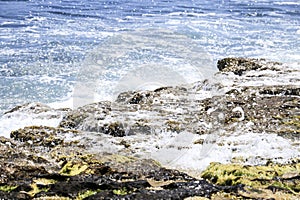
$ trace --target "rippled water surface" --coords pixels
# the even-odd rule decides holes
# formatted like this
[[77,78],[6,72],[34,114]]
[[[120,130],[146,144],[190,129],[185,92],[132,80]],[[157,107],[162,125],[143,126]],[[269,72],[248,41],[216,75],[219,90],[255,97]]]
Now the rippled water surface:
[[[37,101],[47,103],[61,101],[71,95],[79,73],[86,63],[84,59],[92,52],[100,48],[110,48],[106,42],[109,37],[115,34],[120,36],[136,30],[167,29],[178,35],[184,35],[192,43],[211,56],[213,62],[222,57],[229,56],[263,57],[274,60],[288,63],[299,62],[300,56],[300,2],[296,0],[284,1],[280,0],[248,1],[235,0],[227,1],[216,0],[210,1],[155,1],[120,0],[112,1],[94,0],[90,1],[66,0],[61,1],[53,0],[6,1],[0,0],[0,92],[1,98],[0,109],[1,113],[17,104],[32,101]],[[125,69],[123,65],[115,65],[114,68],[117,73],[115,77],[110,76],[105,80],[117,79],[121,77]],[[107,99],[105,95],[100,95],[99,99]],[[205,69],[206,65],[198,66]],[[115,46],[120,48],[120,44]],[[170,48],[175,48],[171,44]]]

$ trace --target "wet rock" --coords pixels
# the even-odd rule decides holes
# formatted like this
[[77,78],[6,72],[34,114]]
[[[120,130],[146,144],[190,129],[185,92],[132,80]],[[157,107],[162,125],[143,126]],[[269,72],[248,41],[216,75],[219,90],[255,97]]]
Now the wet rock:
[[196,196],[210,197],[214,193],[219,190],[213,186],[205,181],[201,181],[187,182],[172,183],[167,185],[160,189],[150,188],[148,187],[138,188],[134,191],[127,190],[123,189],[123,191],[118,190],[114,190],[113,193],[98,193],[94,195],[89,197],[88,199],[102,199],[106,198],[117,199],[121,198],[126,199],[179,199],[183,199],[187,197]]
[[151,125],[150,125],[148,120],[141,119],[137,120],[134,124],[128,125],[127,124],[126,131],[125,135],[134,135],[139,134],[148,135],[152,133],[153,131],[151,127]]
[[86,125],[86,127],[82,128],[82,127],[85,123],[88,124],[96,120],[101,120],[105,119],[106,115],[108,115],[111,110],[111,103],[109,102],[99,102],[97,103],[89,104],[87,105],[71,111],[66,114],[62,120],[59,125],[59,127],[73,129],[87,129],[87,131],[91,131],[96,130],[98,129],[97,124]]
[[21,127],[30,126],[57,126],[63,117],[70,109],[55,109],[48,106],[44,104],[38,103],[28,103],[16,107],[9,111],[4,114],[1,118],[0,129],[1,135],[6,137],[10,137],[10,132],[17,129]]
[[17,106],[10,110],[4,113],[4,115],[10,116],[14,114],[15,113],[19,113],[34,114],[36,115],[41,114],[45,114],[40,116],[44,117],[48,117],[49,119],[54,118],[60,118],[62,114],[71,110],[68,108],[54,109],[49,106],[48,105],[36,102],[32,102],[34,103],[26,103],[22,105]]
[[116,100],[117,103],[123,103],[128,102],[128,98],[129,99],[136,93],[133,91],[125,91],[127,92],[123,92],[119,94]]
[[[196,102],[195,97],[195,90],[189,91],[188,87],[164,87],[151,91],[131,91],[120,94],[116,101],[117,106],[114,107],[114,111],[119,111],[123,118],[123,122],[127,125],[128,133],[133,134],[141,133],[142,134],[153,134],[157,130],[172,131],[179,132],[184,130],[199,129],[198,132],[205,132],[202,127],[197,126],[199,119],[203,117],[205,111],[202,108],[201,102]],[[137,112],[142,113],[141,117],[136,117]],[[194,104],[196,106],[190,106]]]
[[[26,155],[22,155],[21,148],[15,148],[14,153],[20,155],[12,162],[7,162],[7,158],[13,155],[9,152],[2,152],[0,168],[1,172],[0,193],[0,198],[23,199],[40,199],[55,198],[86,199],[114,199],[127,198],[132,199],[136,198],[140,199],[151,198],[170,198],[181,199],[185,197],[197,195],[209,197],[213,194],[224,190],[203,180],[198,180],[176,170],[172,170],[161,167],[158,163],[152,160],[144,160],[116,155],[94,155],[86,154],[84,149],[81,149],[81,156],[76,158],[72,156],[68,158],[58,167],[51,170],[47,170],[34,160],[30,162],[23,162],[28,159],[28,155],[33,156],[33,152],[27,151]],[[56,165],[56,159],[49,159],[47,165]],[[59,144],[62,153],[65,147]],[[1,144],[6,146],[6,150],[10,148],[7,144]],[[31,145],[39,145],[36,142]],[[17,142],[16,145],[23,145]],[[47,154],[52,152],[43,152]]]
[[[160,197],[170,197],[174,195],[181,198],[195,194],[204,196],[208,196],[221,190],[204,181],[200,182],[186,174],[176,170],[166,169],[153,160],[147,160],[124,156],[107,154],[97,155],[88,154],[84,146],[72,146],[72,144],[67,145],[65,134],[77,134],[77,131],[72,131],[59,128],[45,127],[27,127],[12,132],[12,139],[2,139],[0,145],[1,154],[0,159],[1,180],[0,185],[0,198],[10,198],[14,199],[51,198],[55,197],[76,199],[77,198],[88,198],[92,199],[99,198],[135,198]],[[41,146],[50,147],[50,150],[45,151]],[[51,141],[49,146],[49,138],[57,138]],[[53,141],[56,141],[55,146],[51,146]],[[179,185],[170,185],[178,182]],[[43,154],[43,158],[38,156]]]
[[111,103],[106,101],[107,102],[102,102],[90,104],[71,111],[66,114],[58,126],[62,128],[73,129],[92,132],[99,132],[117,137],[121,137],[125,135],[125,131],[122,123],[113,119],[109,120],[112,118],[111,114],[112,112]]
[[239,75],[241,76],[244,72],[252,70],[266,70],[264,69],[278,70],[277,67],[281,64],[279,63],[273,62],[269,62],[264,59],[260,59],[242,58],[226,58],[219,60],[217,64],[218,69],[223,72],[232,72],[237,75]]
[[[198,148],[211,142],[217,144],[216,148],[228,145],[233,151],[239,151],[238,147],[242,141],[231,141],[225,143],[216,139],[232,135],[237,137],[246,133],[270,135],[278,135],[288,139],[295,146],[299,144],[300,115],[299,110],[299,86],[296,69],[288,71],[278,63],[269,62],[263,59],[227,58],[218,62],[218,67],[221,72],[232,72],[238,76],[227,73],[217,73],[214,81],[207,80],[190,85],[159,88],[153,91],[133,91],[121,93],[115,102],[100,102],[86,105],[74,110],[55,110],[41,104],[27,104],[16,108],[6,113],[7,117],[23,112],[35,115],[46,113],[46,120],[50,116],[59,117],[64,116],[58,127],[40,126],[31,126],[16,130],[11,132],[11,138],[0,138],[0,197],[15,199],[19,198],[28,199],[63,198],[76,199],[180,199],[196,197],[215,199],[251,198],[256,199],[280,198],[297,199],[299,195],[299,161],[288,165],[267,162],[269,157],[255,157],[257,165],[228,164],[212,163],[202,174],[203,180],[178,170],[166,168],[154,160],[148,158],[154,155],[150,151],[157,151],[159,156],[165,156],[158,150],[176,150]],[[241,163],[245,161],[244,156],[232,158],[229,162]],[[163,143],[162,133],[170,133],[170,141]],[[207,134],[213,138],[206,139],[202,134]],[[266,86],[264,82],[266,78],[271,82]],[[284,80],[289,75],[288,81]]]
[[[166,87],[164,88],[160,88],[154,91],[148,91],[126,92],[120,94],[116,101],[112,103],[105,103],[103,108],[103,102],[88,105],[72,111],[66,114],[58,127],[94,132],[98,132],[119,137],[138,134],[151,134],[156,127],[160,129],[173,131],[181,131],[181,123],[189,124],[191,122],[185,120],[187,119],[180,118],[178,122],[171,119],[176,118],[178,111],[175,109],[182,105],[186,112],[191,111],[188,107],[189,101],[189,93],[186,88],[180,87]],[[143,113],[143,117],[139,117],[139,113]],[[159,121],[155,119],[159,117]],[[171,111],[173,107],[175,110]]]
[[[240,191],[239,194],[245,197],[252,198],[266,197],[271,198],[275,198],[279,196],[285,196],[292,199],[299,198],[300,184],[300,178],[299,174],[300,170],[300,163],[287,164],[283,165],[278,164],[270,163],[264,166],[248,166],[237,164],[229,164],[211,163],[209,167],[201,174],[202,178],[206,179],[215,184],[223,186],[245,185],[245,191]],[[294,176],[287,177],[287,174],[294,174]]]
[[150,106],[153,105],[157,105],[165,103],[168,103],[168,100],[177,100],[173,98],[188,95],[190,91],[185,87],[181,87],[179,86],[177,87],[164,87],[158,88],[152,91],[130,91],[121,93],[117,98],[115,102],[117,103],[126,104],[133,104],[146,105]]
[[75,135],[75,136],[79,134],[79,132],[74,130],[68,130],[50,127],[42,126],[30,126],[32,127],[27,127],[20,129],[11,132],[10,137],[15,140],[18,141],[22,142],[26,142],[30,145],[48,147],[53,147],[63,143],[67,136],[71,137]]
[[12,113],[17,111],[22,112],[32,113],[39,114],[37,113],[47,112],[53,110],[52,108],[44,104],[38,103],[27,103],[19,106],[17,106],[10,110],[4,113],[5,114]]
[[292,132],[296,133],[299,128],[297,125],[297,119],[299,115],[299,95],[297,92],[299,88],[296,86],[290,85],[282,86],[257,87],[254,86],[250,87],[241,87],[239,91],[236,90],[232,90],[226,93],[221,102],[226,102],[227,105],[223,107],[222,111],[226,116],[225,122],[230,124],[231,123],[236,122],[239,117],[240,113],[233,115],[232,110],[237,107],[240,107],[244,115],[244,123],[253,122],[255,126],[252,127],[254,131],[262,131],[270,133],[276,133],[285,137],[291,138],[295,138]]
[[300,96],[300,87],[298,86],[289,85],[285,86],[269,86],[263,87],[259,92],[264,95],[273,95],[296,96]]
[[135,93],[131,98],[128,103],[131,104],[137,104],[141,103],[145,98],[146,100],[148,96],[149,98],[150,94],[148,93],[143,93],[145,94],[141,93]]
[[118,122],[114,122],[116,123],[107,124],[107,125],[105,124],[103,128],[104,130],[103,132],[106,134],[111,135],[116,137],[120,137],[125,136],[125,131],[122,124]]

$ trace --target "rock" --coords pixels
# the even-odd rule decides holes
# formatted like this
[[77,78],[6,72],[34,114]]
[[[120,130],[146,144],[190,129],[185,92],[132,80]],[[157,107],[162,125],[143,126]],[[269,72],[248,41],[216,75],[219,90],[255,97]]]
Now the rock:
[[98,193],[94,195],[89,197],[88,199],[102,199],[106,198],[117,199],[121,198],[128,199],[183,199],[187,197],[196,196],[194,195],[209,197],[218,190],[218,189],[209,184],[206,181],[202,180],[201,181],[185,182],[181,182],[168,184],[160,189],[151,188],[147,187],[135,187],[135,191],[123,189],[124,190],[114,190],[113,193]]
[[110,121],[105,119],[110,118],[112,112],[111,103],[107,101],[103,102],[90,104],[71,111],[66,114],[58,126],[62,128],[73,129],[92,132],[99,132],[118,137],[121,137],[125,135],[125,131],[122,123],[118,121]]
[[[34,127],[27,127],[11,132],[12,139],[3,138],[0,143],[1,161],[0,197],[10,198],[14,199],[19,198],[29,199],[36,198],[72,198],[70,199],[81,198],[134,198],[169,197],[174,196],[178,198],[182,198],[196,194],[202,196],[209,196],[221,190],[222,190],[205,181],[200,181],[184,173],[174,170],[164,168],[154,161],[118,155],[104,154],[89,154],[83,146],[66,141],[66,135],[79,135],[78,131],[49,127],[38,126]],[[160,182],[160,184],[153,184],[153,182]],[[38,155],[44,155],[40,158]]]
[[[36,148],[35,151],[29,151],[23,143],[16,142],[17,148],[12,149],[5,140],[0,146],[1,148],[5,147],[1,153],[0,159],[1,163],[0,168],[1,172],[0,193],[0,198],[23,199],[33,199],[65,198],[78,199],[105,199],[110,198],[114,199],[127,198],[131,199],[134,198],[142,199],[149,198],[171,198],[182,199],[193,195],[209,197],[217,192],[224,191],[222,187],[217,187],[207,181],[195,179],[184,173],[174,170],[168,169],[161,167],[156,161],[133,158],[117,155],[96,155],[86,154],[84,148],[78,149],[81,153],[76,157],[72,156],[68,157],[57,167],[57,160],[60,160],[63,153],[69,147],[58,144],[61,153],[58,158],[51,152],[44,151],[40,148]],[[41,150],[46,158],[54,157],[54,159],[47,159],[47,166],[55,166],[48,170],[35,160],[27,161],[29,157],[34,157],[38,150]],[[8,157],[14,157],[13,162],[9,162]],[[35,142],[31,146],[38,145],[42,145]],[[232,187],[232,191],[236,191],[235,187]],[[10,149],[15,153],[13,155],[9,150]],[[20,153],[25,150],[26,154]]]
[[24,105],[17,106],[10,110],[4,113],[5,114],[16,112],[16,111],[23,112],[38,114],[43,112],[47,112],[53,110],[53,109],[48,106],[44,104],[38,103],[25,103],[27,104],[22,104]]
[[262,88],[261,89],[259,92],[260,94],[267,95],[276,95],[293,96],[300,96],[300,87],[295,86],[291,85],[287,85],[285,86],[266,86]]
[[[299,199],[299,164],[297,160],[289,164],[271,163],[270,158],[279,162],[291,160],[287,152],[294,146],[293,156],[297,155],[299,142],[300,116],[298,71],[284,68],[281,64],[260,59],[238,58],[226,58],[218,62],[218,67],[221,72],[232,72],[238,76],[227,73],[217,73],[213,79],[177,87],[164,87],[151,91],[132,91],[121,93],[115,102],[100,102],[91,104],[72,110],[56,110],[41,104],[27,104],[8,111],[4,116],[9,118],[15,114],[42,115],[49,119],[52,115],[56,118],[63,117],[58,127],[42,126],[28,126],[11,132],[11,138],[0,137],[0,197],[14,199],[37,199],[58,198],[81,199],[205,199],[243,199],[247,198],[262,199],[274,198]],[[202,178],[192,176],[182,171],[176,170],[172,164],[180,160],[189,173],[191,163],[184,161],[193,160],[197,162],[208,161],[215,156],[192,157],[187,153],[177,158],[174,152],[196,151],[202,147],[209,152],[213,145],[217,148],[222,148],[231,153],[230,158],[225,162],[235,162],[235,164],[212,163],[202,174]],[[255,140],[257,135],[262,136],[263,144],[267,144],[269,135],[287,143],[283,147],[278,144],[279,148],[286,151],[283,157],[272,157],[277,151],[277,144],[261,155],[250,156],[253,162],[243,155],[243,146],[249,147],[253,136]],[[165,166],[152,159],[163,157],[169,152],[175,155],[168,160]],[[243,165],[243,161],[253,165]],[[259,138],[253,142],[260,142]],[[234,140],[225,140],[230,137]]]
[[38,116],[40,116],[37,114],[43,114],[42,117],[48,117],[49,119],[54,118],[60,118],[62,114],[71,110],[68,108],[54,109],[49,106],[48,105],[36,102],[32,102],[34,103],[26,103],[22,105],[17,106],[12,109],[8,111],[4,112],[4,115],[11,116],[15,113],[20,113],[25,114],[23,113],[30,114],[34,114]]
[[[59,127],[94,132],[98,132],[119,137],[138,134],[151,134],[153,129],[160,127],[159,129],[180,131],[181,123],[190,123],[184,119],[180,119],[178,123],[171,119],[177,114],[172,112],[172,107],[177,107],[182,104],[186,109],[190,110],[188,107],[188,92],[186,88],[180,87],[164,87],[153,91],[127,92],[120,94],[116,101],[112,103],[106,102],[101,102],[84,106],[75,110],[68,112],[60,123]],[[142,117],[136,116],[137,112],[144,112],[146,117]],[[157,121],[156,118],[167,119],[163,121]]]
[[48,147],[53,147],[62,144],[66,138],[67,137],[74,137],[79,134],[79,132],[74,130],[68,130],[50,127],[42,126],[30,126],[32,127],[27,127],[13,131],[11,133],[10,137],[15,140],[17,141],[24,142],[28,143],[30,145]]
[[5,113],[0,119],[1,123],[0,124],[0,131],[2,135],[6,137],[10,137],[10,132],[17,129],[21,127],[30,126],[57,126],[63,117],[70,109],[55,109],[48,106],[44,104],[38,103],[28,103],[18,106],[17,106],[9,111],[5,112]]
[[241,76],[244,72],[252,70],[264,70],[266,69],[277,70],[277,68],[280,64],[281,63],[273,62],[268,62],[264,59],[260,59],[242,58],[226,58],[219,60],[217,64],[218,70],[224,72],[232,72],[237,75],[239,75]]
[[[299,89],[299,87],[291,85],[286,85],[286,86],[248,87],[241,87],[239,91],[234,90],[227,92],[222,101],[226,102],[227,106],[224,106],[222,111],[226,116],[225,122],[230,123],[235,122],[238,117],[230,114],[232,110],[238,106],[243,110],[245,116],[244,123],[251,121],[256,125],[252,127],[254,131],[263,131],[269,133],[275,133],[280,135],[284,137],[292,138],[299,137],[292,133],[297,133],[298,127],[297,123],[297,119],[299,115],[299,109],[300,105],[298,100],[299,96],[297,92]],[[296,126],[291,126],[294,124]]]
[[[96,131],[98,128],[97,124],[89,124],[92,123],[96,120],[103,120],[110,113],[111,109],[111,103],[106,101],[105,102],[101,102],[90,104],[87,105],[71,111],[66,114],[63,118],[59,125],[59,127],[63,128],[76,129],[81,129],[89,131]],[[85,127],[83,127],[85,123],[86,124]]]
[[[296,163],[283,165],[270,163],[264,166],[248,166],[237,164],[229,164],[211,163],[209,167],[202,173],[201,177],[208,180],[212,183],[223,186],[245,185],[246,191],[239,193],[246,198],[260,198],[264,194],[265,197],[271,198],[275,198],[281,195],[289,198],[287,199],[292,199],[294,195],[294,197],[300,197],[299,193],[300,189],[300,176],[294,176],[286,178],[286,173],[291,173],[300,172],[300,163]],[[295,196],[294,194],[299,194]],[[280,192],[284,192],[283,194]]]
[[122,124],[118,122],[116,122],[109,124],[105,124],[103,128],[103,132],[106,134],[111,135],[117,137],[121,137],[125,136],[125,132],[124,128]]
[[176,87],[164,87],[158,88],[152,91],[132,91],[124,92],[119,95],[118,96],[115,102],[117,103],[126,104],[133,104],[146,105],[150,106],[153,105],[157,105],[161,104],[170,99],[175,100],[175,99],[171,97],[178,97],[182,95],[188,95],[189,92],[187,88],[178,86]]

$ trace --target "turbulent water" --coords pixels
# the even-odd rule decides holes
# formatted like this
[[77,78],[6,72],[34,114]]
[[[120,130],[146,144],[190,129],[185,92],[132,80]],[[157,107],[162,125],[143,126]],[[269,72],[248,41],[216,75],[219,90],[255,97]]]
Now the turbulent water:
[[[145,89],[152,89],[167,85],[177,85],[199,81],[209,78],[217,71],[216,64],[218,59],[229,56],[266,58],[270,60],[282,62],[299,69],[300,61],[300,2],[296,0],[285,1],[281,0],[247,1],[236,0],[224,1],[219,0],[207,1],[135,1],[131,0],[105,1],[52,0],[6,1],[0,0],[0,116],[0,136],[9,137],[10,131],[26,126],[33,125],[58,126],[62,116],[52,111],[40,114],[30,114],[19,112],[2,116],[5,111],[25,102],[41,102],[56,107],[76,107],[100,100],[113,100],[122,91]],[[133,148],[141,149],[142,156],[149,151],[151,157],[162,162],[171,160],[171,167],[187,167],[195,169],[203,169],[212,161],[230,162],[232,154],[229,146],[221,146],[214,149],[208,148],[212,153],[203,160],[201,146],[194,145],[190,146],[191,139],[196,136],[188,132],[182,132],[174,137],[172,132],[167,132],[157,138],[153,136],[127,137]],[[279,156],[285,160],[298,156],[300,151],[298,147],[291,145],[290,141],[274,134],[257,133],[238,131],[233,134],[219,139],[225,143],[235,142],[240,150],[234,156],[250,157],[254,155],[272,159]],[[235,83],[242,86],[265,85],[284,85],[291,84],[285,79],[294,80],[295,85],[299,84],[297,70],[293,73],[265,75],[263,71],[261,78],[250,75],[245,82],[244,77],[225,77],[222,83],[225,87],[230,87]],[[109,138],[96,139],[95,150],[117,151],[119,147],[115,141],[123,139],[110,136],[100,136]],[[154,144],[164,147],[164,142],[170,143],[171,137],[174,149],[162,148],[157,152]],[[213,94],[204,90],[192,97],[200,99]],[[177,143],[189,147],[185,152],[176,147]],[[184,112],[175,106],[170,112],[179,113]],[[141,113],[134,113],[135,115],[147,118],[153,116]],[[250,159],[248,164],[262,164],[258,161]],[[162,157],[162,155],[176,155],[176,158]],[[206,139],[205,136],[197,136],[197,139]]]
[[[299,62],[300,54],[300,4],[298,0],[282,1],[241,1],[237,0],[227,1],[166,1],[102,1],[52,0],[6,1],[0,0],[0,93],[1,97],[0,110],[2,112],[20,103],[35,101],[49,103],[62,101],[72,96],[76,82],[81,77],[83,69],[90,64],[85,60],[94,52],[100,49],[109,49],[113,52],[133,43],[115,42],[121,37],[128,34],[132,36],[136,35],[135,31],[139,30],[136,38],[140,37],[141,32],[152,35],[150,41],[160,40],[159,35],[152,34],[152,30],[167,30],[177,37],[185,36],[184,43],[179,43],[175,45],[162,45],[166,52],[174,55],[167,58],[173,59],[179,56],[181,60],[172,63],[179,65],[185,62],[186,57],[181,56],[185,53],[192,53],[191,44],[199,48],[194,54],[204,52],[211,57],[211,63],[195,65],[201,72],[205,72],[206,68],[215,67],[216,60],[226,56],[263,57],[282,62]],[[111,98],[109,91],[128,72],[128,68],[122,63],[111,61],[115,64],[107,71],[100,75],[99,80],[106,86],[98,89],[97,100]],[[142,51],[136,47],[127,52],[127,60],[125,65],[130,65],[130,61],[134,60],[134,64],[142,64],[135,61],[146,55],[151,63],[160,52]],[[185,74],[185,80],[194,81],[198,77],[189,77],[190,73],[189,67],[184,67],[178,70]],[[187,50],[179,51],[173,51],[178,47],[187,47]],[[175,39],[167,41],[168,44],[174,43]],[[106,63],[111,63],[109,59]],[[111,37],[115,38],[114,42]]]

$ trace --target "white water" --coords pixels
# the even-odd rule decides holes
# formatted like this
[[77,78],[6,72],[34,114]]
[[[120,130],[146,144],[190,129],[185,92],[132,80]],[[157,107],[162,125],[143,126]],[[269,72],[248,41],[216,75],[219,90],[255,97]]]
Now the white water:
[[[206,168],[211,162],[232,163],[240,163],[250,165],[266,164],[269,160],[280,163],[284,163],[289,162],[291,158],[296,158],[300,156],[300,148],[298,143],[274,134],[256,133],[246,131],[218,135],[216,141],[210,144],[194,144],[194,142],[200,139],[206,140],[211,136],[205,135],[198,136],[188,132],[175,133],[171,132],[162,132],[156,135],[144,135],[126,136],[123,138],[115,138],[107,135],[89,136],[94,138],[88,141],[92,144],[91,152],[96,154],[98,150],[144,158],[152,158],[158,161],[164,166],[171,168],[180,169],[192,173],[196,175]],[[130,145],[130,149],[118,144],[124,140]],[[95,140],[98,142],[91,142]]]
[[[194,1],[189,4],[182,1],[151,1],[141,4],[136,1],[80,1],[36,1],[0,1],[0,94],[1,98],[0,109],[1,113],[22,103],[38,101],[49,104],[52,108],[74,107],[101,100],[114,100],[119,91],[131,89],[141,89],[169,84],[191,83],[212,76],[206,73],[212,69],[216,72],[216,60],[228,56],[240,57],[262,57],[286,63],[295,69],[299,69],[300,49],[300,31],[299,4],[298,0],[284,1]],[[237,132],[227,135],[220,135],[214,143],[205,145],[193,144],[194,139],[207,139],[206,135],[197,137],[185,131],[179,134],[157,131],[157,137],[143,136],[129,136],[125,138],[132,145],[132,149],[137,148],[136,155],[155,158],[170,167],[201,170],[212,161],[229,162],[236,157],[242,156],[248,164],[265,163],[258,157],[269,158],[283,163],[292,157],[299,157],[299,144],[279,136],[261,133]],[[11,131],[31,125],[44,125],[56,127],[61,119],[60,115],[50,118],[55,113],[51,112],[36,114],[21,112],[0,116],[0,136],[9,137]],[[299,72],[291,72],[280,75],[268,70],[269,77],[240,77],[230,74],[226,77],[218,75],[216,79],[225,87],[223,92],[232,88],[234,84],[242,86],[288,84],[299,85]],[[123,149],[114,143],[121,138],[100,135],[102,139],[95,142],[92,148],[116,152]],[[153,79],[152,67],[159,72],[169,72],[166,78]],[[216,94],[209,91],[199,91],[194,98],[198,99]],[[132,84],[129,80],[135,77],[136,72],[147,80]],[[209,63],[196,63],[202,55],[210,56]],[[149,51],[152,43],[165,50]],[[161,71],[156,67],[159,63],[169,67]],[[80,94],[85,92],[89,94],[81,101]],[[256,72],[247,72],[248,76],[258,76]],[[171,33],[172,37],[164,43],[163,40]],[[87,67],[96,66],[86,73]],[[94,133],[88,136],[96,140]],[[157,34],[160,30],[166,35]],[[88,86],[78,90],[79,86]],[[107,60],[100,59],[103,55]],[[229,145],[230,142],[238,145]]]

